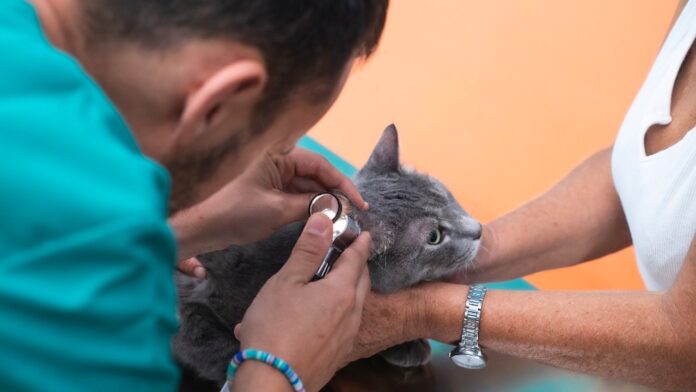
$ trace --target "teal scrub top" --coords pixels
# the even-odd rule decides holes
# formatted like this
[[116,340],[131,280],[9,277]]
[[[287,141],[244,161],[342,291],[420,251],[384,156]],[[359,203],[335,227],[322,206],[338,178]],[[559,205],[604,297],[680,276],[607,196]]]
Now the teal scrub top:
[[121,115],[103,92],[74,59],[52,46],[43,33],[34,8],[22,0],[1,0],[0,11],[0,391],[14,392],[31,391],[75,392],[80,391],[176,391],[179,374],[171,355],[170,340],[177,327],[173,273],[176,252],[174,238],[167,222],[167,204],[170,181],[167,171],[143,155]]

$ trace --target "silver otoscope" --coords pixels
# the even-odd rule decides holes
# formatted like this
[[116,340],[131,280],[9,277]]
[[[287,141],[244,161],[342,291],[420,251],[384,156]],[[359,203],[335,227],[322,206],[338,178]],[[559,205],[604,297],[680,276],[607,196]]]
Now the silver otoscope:
[[357,222],[349,215],[353,207],[348,197],[341,192],[336,190],[316,195],[311,201],[309,205],[309,214],[322,213],[332,220],[333,224],[333,230],[332,243],[320,266],[313,279],[318,280],[324,278],[329,272],[343,251],[357,238],[361,231]]

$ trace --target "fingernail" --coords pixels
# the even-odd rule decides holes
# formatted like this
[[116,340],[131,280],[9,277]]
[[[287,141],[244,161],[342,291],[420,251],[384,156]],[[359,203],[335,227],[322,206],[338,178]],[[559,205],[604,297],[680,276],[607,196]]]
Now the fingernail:
[[319,235],[324,235],[329,227],[329,221],[326,217],[319,213],[320,214],[315,214],[311,216],[307,223],[307,227],[306,228],[307,232],[312,234]]
[[193,272],[195,277],[201,279],[202,279],[206,278],[207,272],[206,274],[206,270],[202,267],[199,266],[195,268]]

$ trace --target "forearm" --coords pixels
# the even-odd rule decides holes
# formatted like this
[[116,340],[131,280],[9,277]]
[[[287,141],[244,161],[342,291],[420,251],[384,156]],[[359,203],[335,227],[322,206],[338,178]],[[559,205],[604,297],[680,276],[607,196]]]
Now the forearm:
[[250,391],[289,392],[294,391],[289,382],[282,373],[268,365],[260,362],[249,361],[244,363],[240,366],[230,387],[231,392],[245,392]]
[[177,260],[184,260],[210,251],[219,250],[220,246],[217,239],[211,235],[207,235],[205,227],[212,225],[211,219],[207,216],[204,209],[195,206],[187,210],[182,211],[170,218],[169,222],[174,232],[178,247]]
[[554,187],[540,197],[484,226],[482,249],[474,267],[468,271],[471,281],[491,281],[512,279],[542,270],[567,266],[600,257],[626,247],[631,243],[630,235],[620,202],[615,190],[611,173],[611,149],[606,149],[590,157]]
[[[692,373],[696,367],[696,341],[692,323],[678,321],[666,309],[670,307],[664,294],[643,292],[627,293],[573,293],[492,291],[486,297],[482,314],[480,339],[483,347],[522,358],[536,360],[555,366],[605,377],[619,378],[671,390],[695,390],[696,378]],[[445,342],[455,342],[460,340],[464,304],[468,287],[453,285],[434,285],[428,287],[430,314],[424,327],[431,333],[426,336]]]

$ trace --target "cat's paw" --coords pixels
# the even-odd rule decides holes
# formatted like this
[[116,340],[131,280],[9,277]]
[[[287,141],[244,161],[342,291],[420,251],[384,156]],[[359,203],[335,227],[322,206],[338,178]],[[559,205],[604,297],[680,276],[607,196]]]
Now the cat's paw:
[[425,340],[420,339],[389,348],[379,354],[389,363],[393,365],[406,368],[422,366],[428,363],[431,357],[431,349],[429,343]]

